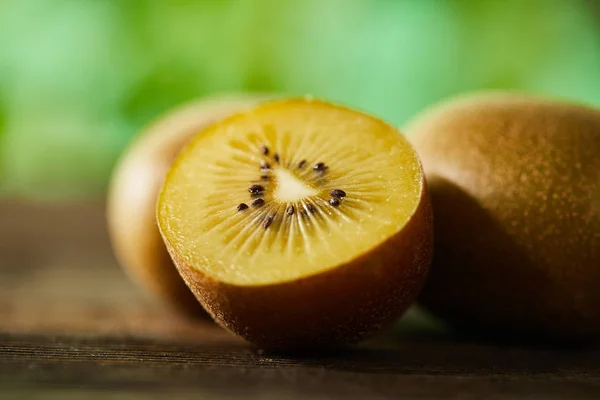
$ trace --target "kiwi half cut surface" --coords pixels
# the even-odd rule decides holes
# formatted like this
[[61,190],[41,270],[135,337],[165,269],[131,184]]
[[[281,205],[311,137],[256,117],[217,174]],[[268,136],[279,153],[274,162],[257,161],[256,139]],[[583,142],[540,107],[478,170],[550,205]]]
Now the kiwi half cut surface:
[[177,158],[166,178],[158,203],[158,224],[168,249],[182,276],[202,304],[221,325],[263,347],[283,348],[338,344],[355,341],[398,317],[419,292],[428,269],[431,255],[431,212],[420,161],[412,148],[393,126],[365,114],[321,101],[306,99],[294,99],[269,103],[229,118],[209,128],[195,138]]

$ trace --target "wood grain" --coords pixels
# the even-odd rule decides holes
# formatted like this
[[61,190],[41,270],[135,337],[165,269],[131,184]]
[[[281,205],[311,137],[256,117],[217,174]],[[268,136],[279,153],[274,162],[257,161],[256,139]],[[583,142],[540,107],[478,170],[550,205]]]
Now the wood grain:
[[144,296],[141,291],[130,283],[113,259],[105,231],[103,203],[36,205],[0,201],[0,398],[105,398],[126,399],[130,398],[275,399],[387,399],[391,398],[446,399],[600,399],[600,350],[592,348],[562,349],[485,344],[454,337],[414,312],[395,328],[364,344],[325,354],[301,355],[263,354],[209,322],[187,320],[170,313]]

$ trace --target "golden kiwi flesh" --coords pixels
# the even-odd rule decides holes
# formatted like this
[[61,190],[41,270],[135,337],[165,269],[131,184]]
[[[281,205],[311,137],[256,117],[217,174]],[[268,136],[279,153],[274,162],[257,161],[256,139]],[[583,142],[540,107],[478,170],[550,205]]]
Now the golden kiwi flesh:
[[142,132],[123,154],[113,174],[110,185],[108,199],[108,224],[111,243],[119,263],[136,282],[164,303],[186,314],[197,315],[205,314],[201,306],[180,277],[167,252],[156,224],[156,203],[161,184],[170,165],[181,148],[196,134],[210,124],[232,113],[253,105],[266,98],[265,96],[240,94],[210,97],[178,108],[161,117]]
[[418,294],[428,270],[432,248],[431,212],[421,164],[412,147],[394,127],[366,114],[318,100],[293,99],[264,104],[215,124],[196,137],[177,158],[168,174],[159,197],[157,212],[159,227],[168,249],[182,276],[207,311],[226,329],[263,348],[288,350],[321,346],[333,346],[358,341],[398,318]]
[[597,338],[600,333],[600,155],[600,111],[589,107],[515,94],[496,93],[476,95],[448,102],[425,112],[408,125],[407,131],[423,162],[431,192],[435,221],[435,250],[431,273],[420,300],[427,308],[459,328],[504,338],[549,341],[568,341]]

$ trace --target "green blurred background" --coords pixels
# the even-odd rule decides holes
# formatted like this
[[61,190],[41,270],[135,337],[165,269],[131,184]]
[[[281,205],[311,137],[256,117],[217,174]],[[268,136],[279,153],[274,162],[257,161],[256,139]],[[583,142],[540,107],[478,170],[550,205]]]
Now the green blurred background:
[[364,109],[400,125],[425,106],[454,94],[485,88],[511,88],[552,95],[600,105],[600,2],[585,0],[153,0],[0,0],[0,195],[14,197],[59,198],[103,195],[113,165],[130,138],[143,126],[172,106],[209,94],[240,91],[274,91],[295,95],[309,93]]

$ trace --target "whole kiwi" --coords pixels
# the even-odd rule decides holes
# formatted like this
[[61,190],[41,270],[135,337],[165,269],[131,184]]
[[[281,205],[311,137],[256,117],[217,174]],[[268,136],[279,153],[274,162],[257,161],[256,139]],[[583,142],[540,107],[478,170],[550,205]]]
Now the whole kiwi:
[[164,245],[156,221],[156,203],[158,194],[166,173],[174,159],[184,145],[194,136],[210,124],[231,114],[252,106],[269,97],[265,95],[253,94],[233,94],[209,97],[177,108],[167,113],[141,132],[124,153],[114,171],[110,184],[107,208],[109,234],[114,252],[119,262],[131,278],[165,304],[185,314],[192,315],[205,315],[204,311],[178,273]]
[[503,338],[551,341],[571,341],[597,338],[600,334],[600,156],[600,111],[589,107],[511,93],[489,93],[469,96],[450,101],[426,111],[407,125],[406,129],[423,162],[432,198],[434,212],[435,242],[434,258],[430,276],[420,300],[428,309],[458,328]]

